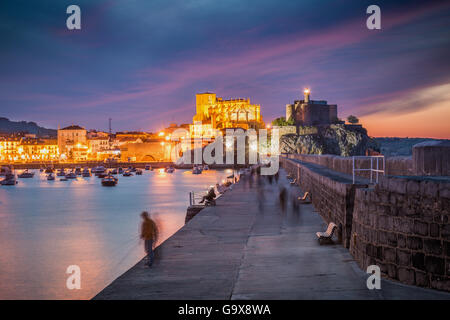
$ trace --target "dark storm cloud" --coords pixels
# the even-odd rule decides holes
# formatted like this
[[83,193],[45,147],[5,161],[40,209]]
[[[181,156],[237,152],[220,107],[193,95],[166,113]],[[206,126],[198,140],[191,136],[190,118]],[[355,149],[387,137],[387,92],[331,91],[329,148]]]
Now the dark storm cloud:
[[439,1],[377,1],[382,9],[382,31],[370,31],[365,28],[365,10],[371,1],[250,1],[238,0],[216,1],[203,0],[113,1],[76,1],[82,12],[82,30],[70,31],[65,28],[66,8],[74,1],[17,1],[7,0],[0,3],[0,34],[1,40],[0,61],[0,115],[16,119],[34,120],[53,127],[74,122],[90,127],[106,128],[108,117],[112,117],[117,129],[156,128],[173,121],[190,121],[194,111],[194,93],[208,90],[215,91],[220,96],[230,97],[234,96],[251,97],[252,101],[262,104],[264,114],[268,119],[283,114],[283,105],[298,97],[300,89],[304,86],[313,87],[313,97],[327,99],[346,110],[367,114],[374,111],[367,107],[381,101],[387,96],[448,82],[449,62],[448,6]]

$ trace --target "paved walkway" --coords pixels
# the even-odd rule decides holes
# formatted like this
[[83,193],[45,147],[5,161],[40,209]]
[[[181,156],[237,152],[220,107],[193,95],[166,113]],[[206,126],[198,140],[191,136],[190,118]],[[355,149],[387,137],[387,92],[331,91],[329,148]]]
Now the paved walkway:
[[[367,274],[358,268],[348,251],[340,245],[319,245],[314,233],[326,229],[326,225],[311,205],[303,205],[293,209],[291,198],[302,194],[298,187],[290,186],[285,177],[285,173],[281,170],[279,181],[270,184],[266,178],[260,180],[242,181],[217,201],[217,206],[204,209],[193,219],[157,249],[157,259],[151,269],[144,266],[142,261],[128,271],[97,295],[94,299],[450,299],[450,294],[400,284],[383,280],[381,290],[368,290],[366,286]],[[282,188],[286,188],[290,197],[284,209],[280,206],[279,193]]]

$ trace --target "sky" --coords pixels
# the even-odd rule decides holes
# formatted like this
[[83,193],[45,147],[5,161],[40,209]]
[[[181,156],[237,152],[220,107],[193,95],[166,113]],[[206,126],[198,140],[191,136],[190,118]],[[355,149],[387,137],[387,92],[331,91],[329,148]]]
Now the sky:
[[[450,5],[449,1],[281,0],[108,0],[103,1],[83,0],[1,0],[0,5],[0,116],[15,120],[33,121],[48,128],[77,124],[89,129],[108,130],[108,118],[112,118],[113,131],[128,130],[158,131],[172,123],[190,123],[195,112],[195,93],[210,91],[224,98],[250,98],[253,103],[260,104],[264,121],[269,122],[285,114],[285,105],[302,98],[303,87],[311,88],[311,98],[338,105],[338,116],[343,119],[352,114],[358,117],[371,136],[425,137],[450,138]],[[81,30],[68,30],[66,26],[66,9],[71,3],[81,7]],[[366,8],[373,3],[381,7],[381,30],[369,30],[366,26]]]

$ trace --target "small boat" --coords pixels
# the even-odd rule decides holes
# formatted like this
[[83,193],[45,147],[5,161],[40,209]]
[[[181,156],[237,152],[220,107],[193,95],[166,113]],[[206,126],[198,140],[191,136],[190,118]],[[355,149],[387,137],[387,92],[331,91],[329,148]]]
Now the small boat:
[[116,186],[118,182],[118,179],[112,176],[112,175],[108,175],[104,177],[101,182],[102,184],[102,186]]
[[192,170],[192,174],[201,174],[202,172],[202,171],[198,166],[194,166]]
[[127,170],[124,172],[123,171],[123,176],[126,177],[133,176],[132,172],[131,172]]
[[75,170],[75,174],[77,175],[81,175],[82,174],[81,167],[76,167]]
[[47,167],[45,170],[45,173],[53,173],[54,171],[55,170],[51,167]]
[[18,183],[14,174],[10,173],[6,173],[8,174],[5,174],[5,178],[4,179],[0,181],[0,185],[16,185]]
[[145,170],[149,170],[152,171],[153,169],[151,165],[145,165]]
[[11,173],[11,168],[7,166],[2,166],[0,169],[0,176],[5,176],[10,173]]
[[203,168],[203,170],[209,170],[209,166],[208,165],[204,165]]
[[77,176],[73,171],[71,172],[67,174],[66,174],[65,178],[68,179],[76,179],[77,177]]
[[63,169],[59,169],[57,172],[57,176],[65,176],[66,174],[65,169],[61,168]]
[[95,174],[100,173],[106,172],[104,171],[106,170],[105,167],[101,166],[96,166],[98,167],[95,167],[90,171]]
[[137,175],[142,175],[143,173],[144,172],[140,169],[137,169],[135,173]]
[[165,170],[166,173],[172,173],[176,170],[172,167],[170,166],[168,167],[166,167]]
[[29,172],[27,168],[26,170],[25,170],[20,174],[17,176],[20,178],[32,178],[34,177],[34,173],[33,172]]
[[91,172],[90,172],[89,168],[84,168],[82,172],[82,176],[85,177],[89,177],[91,176]]
[[47,180],[50,181],[54,181],[55,180],[55,176],[51,173],[47,175]]

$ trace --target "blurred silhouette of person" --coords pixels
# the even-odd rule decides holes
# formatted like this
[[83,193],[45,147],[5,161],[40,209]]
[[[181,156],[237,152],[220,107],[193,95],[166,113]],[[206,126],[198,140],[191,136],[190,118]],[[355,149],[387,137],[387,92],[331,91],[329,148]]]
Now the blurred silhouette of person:
[[202,203],[206,200],[210,202],[212,202],[216,197],[216,195],[214,191],[214,188],[210,188],[210,189],[207,194],[208,195],[203,196],[202,200],[199,202]]
[[279,176],[279,172],[278,170],[274,176],[276,183],[278,183]]
[[282,187],[280,190],[279,196],[279,200],[282,211],[284,212],[286,207],[287,193],[287,191],[285,187]]
[[154,254],[153,249],[156,242],[158,238],[158,230],[156,224],[153,220],[149,215],[147,211],[144,211],[140,214],[143,220],[141,226],[141,237],[144,241],[145,250],[147,255],[147,260],[145,265],[151,267],[153,263],[154,258]]

